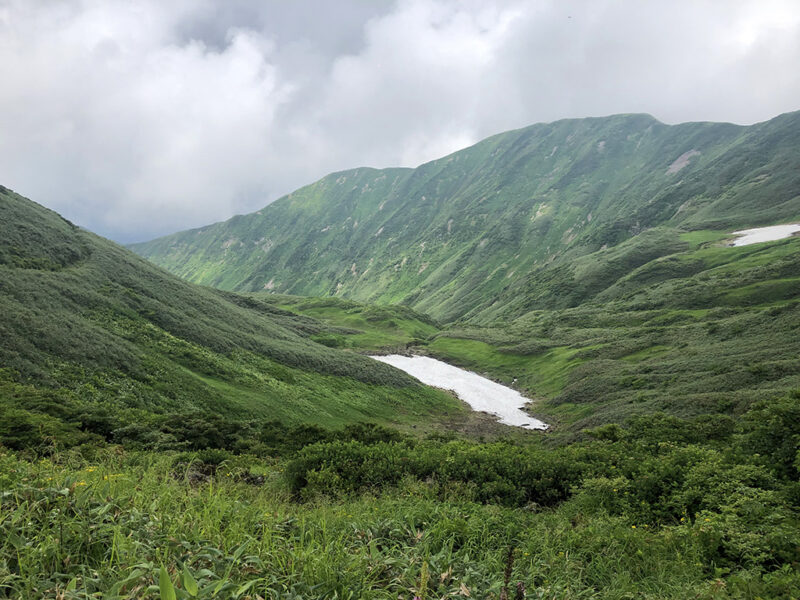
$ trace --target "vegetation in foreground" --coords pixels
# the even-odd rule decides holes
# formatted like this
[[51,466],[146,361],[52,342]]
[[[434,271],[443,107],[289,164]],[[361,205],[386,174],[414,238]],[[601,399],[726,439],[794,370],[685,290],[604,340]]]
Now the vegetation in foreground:
[[456,440],[410,438],[378,427],[354,427],[302,446],[275,446],[275,455],[261,457],[209,449],[191,453],[127,451],[123,447],[86,445],[42,456],[32,451],[0,451],[0,597],[15,598],[417,598],[489,598],[514,597],[543,598],[795,598],[800,595],[799,444],[800,418],[795,397],[754,407],[738,424],[725,417],[684,420],[663,416],[595,430],[590,441],[554,450],[508,443],[486,445]]

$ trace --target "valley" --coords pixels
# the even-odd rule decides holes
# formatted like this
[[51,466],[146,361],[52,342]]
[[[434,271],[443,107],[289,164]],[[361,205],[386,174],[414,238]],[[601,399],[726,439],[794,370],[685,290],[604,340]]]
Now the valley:
[[[540,598],[794,598],[800,593],[798,488],[800,433],[800,240],[787,225],[800,218],[799,112],[749,127],[707,123],[666,126],[644,114],[562,121],[505,133],[419,168],[337,172],[250,215],[131,247],[135,252],[88,232],[5,187],[0,193],[0,598],[445,598]],[[777,239],[747,238],[745,228],[762,237],[778,223],[784,228]]]

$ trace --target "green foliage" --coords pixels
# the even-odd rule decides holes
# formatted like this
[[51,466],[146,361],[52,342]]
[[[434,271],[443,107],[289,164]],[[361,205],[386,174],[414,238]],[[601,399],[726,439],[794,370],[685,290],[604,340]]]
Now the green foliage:
[[299,314],[310,318],[311,323],[324,323],[328,327],[311,336],[313,340],[326,346],[352,348],[362,352],[405,351],[408,346],[422,344],[440,330],[438,324],[427,316],[402,305],[373,306],[335,298],[308,298],[259,293],[246,296],[288,311],[295,318]]
[[546,506],[559,502],[568,496],[570,488],[577,483],[582,471],[581,461],[569,451],[557,452],[518,448],[504,444],[474,445],[457,442],[442,443],[432,442],[414,447],[407,444],[374,444],[368,446],[358,442],[336,442],[306,447],[286,468],[293,492],[338,494],[396,485],[408,476],[423,480],[432,479],[445,486],[453,484],[463,486],[473,500],[513,506],[523,506],[530,503]]
[[[673,440],[682,428],[674,418],[662,416],[653,428],[638,419],[595,441],[553,449],[524,446],[415,439],[373,426],[355,426],[347,432],[319,432],[319,441],[277,460],[207,449],[192,454],[130,453],[117,449],[98,451],[90,458],[77,451],[60,451],[46,459],[28,460],[0,449],[0,596],[13,597],[193,598],[294,597],[298,598],[499,597],[503,585],[523,582],[529,597],[606,598],[793,598],[800,592],[798,513],[782,491],[793,481],[780,472],[781,457],[766,461],[744,453],[765,410],[782,430],[796,426],[782,401],[755,407],[734,430],[699,419],[681,423],[691,433],[684,441]],[[716,433],[710,441],[700,439],[709,426]]]
[[[798,239],[734,249],[715,245],[731,228],[797,218],[797,176],[793,168],[800,112],[747,128],[706,123],[669,127],[640,115],[562,122],[510,132],[415,170],[360,170],[332,175],[253,215],[138,247],[182,275],[214,286],[251,291],[241,294],[187,284],[9,191],[0,189],[0,598],[499,598],[517,581],[538,598],[795,598],[800,596],[800,411]],[[467,414],[453,396],[423,387],[398,371],[352,352],[420,350],[513,384],[537,399],[533,409],[555,426],[548,435],[519,432],[488,444],[454,435]],[[276,294],[272,291],[346,296],[381,305]],[[677,174],[668,167],[689,149],[700,150]],[[450,325],[443,325],[397,301],[429,312]]]
[[780,476],[797,481],[800,477],[800,404],[800,390],[791,396],[774,402],[759,402],[745,416],[743,426],[744,432],[740,445],[744,453],[755,456],[757,463],[771,469]]

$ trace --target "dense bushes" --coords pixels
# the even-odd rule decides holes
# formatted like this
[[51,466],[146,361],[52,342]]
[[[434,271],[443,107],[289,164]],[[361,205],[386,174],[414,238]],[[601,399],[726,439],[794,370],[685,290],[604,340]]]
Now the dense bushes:
[[800,478],[800,392],[796,392],[789,397],[773,402],[761,402],[756,405],[745,415],[743,436],[740,446],[742,453],[746,456],[752,456],[757,464],[774,470],[779,476],[796,481]]
[[[45,424],[72,424],[78,451],[60,451],[42,437],[45,446],[28,448],[52,458],[26,461],[0,451],[0,486],[12,492],[0,495],[0,505],[14,517],[0,524],[0,585],[15,590],[38,579],[99,588],[111,581],[148,582],[163,560],[175,575],[187,565],[199,577],[221,582],[231,562],[201,560],[200,555],[227,556],[246,539],[253,548],[235,578],[291,582],[322,577],[333,590],[343,583],[339,577],[323,578],[337,560],[363,558],[346,577],[359,582],[367,572],[376,591],[402,579],[405,588],[418,585],[427,569],[436,575],[429,591],[458,594],[463,581],[473,595],[497,596],[509,545],[517,547],[514,575],[554,597],[570,597],[571,592],[613,585],[638,592],[652,584],[654,598],[675,587],[671,597],[726,598],[793,598],[798,590],[800,552],[797,501],[797,399],[793,397],[758,404],[736,422],[725,415],[680,419],[662,414],[593,429],[585,442],[550,448],[509,443],[481,444],[440,436],[423,440],[364,423],[336,431],[307,426],[288,427],[269,421],[232,422],[199,413],[172,414],[136,420],[89,407],[61,406],[60,418],[7,407],[0,424],[7,446],[35,431],[65,436]],[[290,556],[304,548],[303,561],[318,557],[318,571],[282,571],[267,559],[284,539]],[[131,448],[181,449],[181,453],[98,451],[102,434]],[[103,583],[82,578],[66,557],[103,574]],[[56,414],[58,404],[40,396],[34,404]],[[339,545],[348,549],[328,558],[320,548]],[[205,535],[215,538],[218,549],[207,552]],[[120,550],[127,557],[125,570],[116,570]],[[202,535],[185,525],[202,520]],[[133,509],[128,498],[135,493],[141,508]],[[191,519],[180,520],[184,510],[197,511]],[[20,416],[32,419],[28,428],[21,425]],[[462,580],[450,586],[454,570]],[[142,492],[140,473],[149,478]],[[566,587],[548,588],[557,579]],[[260,563],[258,576],[249,568]],[[313,514],[315,521],[296,517]]]
[[757,405],[735,429],[731,419],[723,416],[683,420],[664,415],[634,418],[625,427],[607,426],[591,432],[596,441],[551,449],[505,443],[479,444],[462,441],[374,441],[343,440],[325,441],[305,447],[287,466],[286,473],[292,491],[308,497],[317,494],[338,495],[397,486],[409,477],[420,480],[442,493],[455,484],[472,500],[509,506],[552,506],[578,494],[586,508],[630,517],[639,523],[662,524],[692,521],[703,511],[726,512],[730,518],[753,520],[753,514],[770,513],[784,524],[790,517],[797,479],[796,451],[800,419],[796,418],[796,403],[791,399]]
[[474,500],[513,506],[523,506],[529,503],[548,506],[565,499],[586,468],[577,452],[570,449],[555,451],[518,447],[506,444],[473,444],[459,441],[443,442],[430,441],[417,444],[409,442],[367,444],[357,441],[315,444],[305,449],[286,468],[292,490],[336,494],[393,486],[409,476],[441,485],[460,483],[470,489]]

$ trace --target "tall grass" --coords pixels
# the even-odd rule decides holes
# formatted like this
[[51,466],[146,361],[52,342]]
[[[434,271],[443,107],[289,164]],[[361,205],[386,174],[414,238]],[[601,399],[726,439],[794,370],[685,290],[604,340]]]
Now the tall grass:
[[[392,598],[498,598],[509,582],[522,582],[529,598],[703,598],[752,597],[753,590],[799,590],[794,570],[765,576],[756,571],[738,570],[733,577],[708,562],[708,544],[713,542],[713,526],[703,522],[651,528],[588,506],[583,498],[569,501],[552,510],[512,509],[466,501],[456,487],[443,497],[430,483],[407,478],[396,487],[378,493],[331,498],[319,495],[300,504],[292,499],[282,477],[282,464],[241,458],[220,465],[209,479],[196,480],[192,464],[174,460],[176,456],[106,451],[88,460],[73,452],[33,461],[8,452],[0,453],[0,597],[15,598]],[[716,581],[727,574],[727,584]]]

